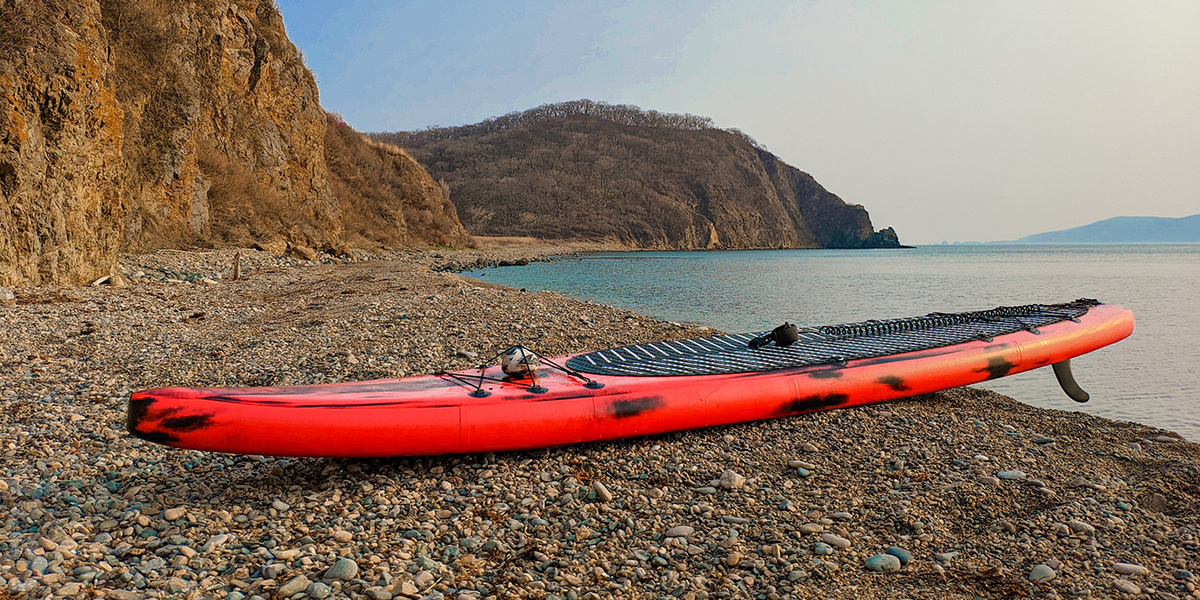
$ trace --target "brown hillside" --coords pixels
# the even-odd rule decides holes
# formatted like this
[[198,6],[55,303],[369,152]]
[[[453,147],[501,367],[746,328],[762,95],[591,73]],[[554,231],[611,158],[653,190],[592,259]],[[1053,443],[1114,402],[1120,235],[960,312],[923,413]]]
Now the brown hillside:
[[471,239],[459,221],[455,208],[444,189],[406,152],[390,144],[374,142],[348,126],[333,115],[329,115],[325,146],[325,155],[335,196],[339,198],[347,235],[352,241],[378,243],[386,245],[471,245]]
[[[265,242],[312,246],[340,245],[347,237],[380,244],[463,243],[464,232],[442,191],[414,161],[398,158],[356,136],[340,138],[342,174],[332,174],[326,160],[328,123],[312,76],[286,35],[278,8],[269,0],[0,0],[0,285],[79,284],[112,271],[119,248],[132,249]],[[364,191],[365,181],[379,181],[386,190]],[[346,209],[369,211],[346,215]]]
[[736,130],[719,130],[705,117],[660,113],[584,100],[544,106],[468,126],[372,136],[405,147],[436,176],[448,182],[466,229],[477,235],[523,235],[553,239],[600,240],[654,248],[855,248],[899,246],[893,230],[874,231],[864,207],[848,204],[819,185],[811,176],[787,165]]

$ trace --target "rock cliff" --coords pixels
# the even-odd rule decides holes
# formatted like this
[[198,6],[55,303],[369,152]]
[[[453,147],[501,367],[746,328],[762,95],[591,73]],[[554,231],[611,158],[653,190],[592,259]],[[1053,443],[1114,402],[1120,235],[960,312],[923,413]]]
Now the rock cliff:
[[98,4],[84,0],[60,2],[55,11],[41,2],[5,0],[0,1],[0,286],[24,282],[83,281],[108,272],[118,248],[126,205],[126,163],[122,156],[123,114],[116,99],[112,62],[107,60],[106,37]]
[[[329,172],[326,138],[331,126],[320,104],[315,80],[286,34],[280,15],[272,0],[0,0],[0,217],[0,285],[85,282],[111,271],[118,250],[221,244],[344,248],[348,208],[363,204],[338,195],[339,177]],[[357,228],[353,240],[389,244],[460,243],[467,239],[443,191],[415,162],[375,159],[396,185],[374,193],[377,213],[349,215]],[[361,158],[380,150],[358,136],[341,139]]]
[[518,235],[554,239],[600,240],[647,248],[860,248],[899,247],[898,237],[891,228],[875,231],[863,206],[845,203],[806,174],[778,159],[740,131],[715,129],[710,119],[689,115],[674,115],[584,100],[544,106],[467,126],[410,132],[372,134],[373,138],[406,147],[437,178],[446,180],[467,230],[476,235]]
[[[326,121],[314,79],[287,38],[277,9],[270,0],[206,0],[201,2],[130,0],[103,0],[99,3],[112,48],[117,98],[125,114],[123,155],[126,159],[131,207],[125,225],[125,244],[132,248],[169,246],[184,241],[228,241],[239,243],[281,233],[295,243],[316,246],[341,234],[340,208],[330,189],[323,151]],[[245,195],[228,181],[244,180],[258,195]]]

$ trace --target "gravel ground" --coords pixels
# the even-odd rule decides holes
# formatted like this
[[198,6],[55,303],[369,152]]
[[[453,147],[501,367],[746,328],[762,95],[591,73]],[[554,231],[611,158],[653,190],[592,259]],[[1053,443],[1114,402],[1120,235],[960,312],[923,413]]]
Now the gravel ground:
[[221,455],[169,449],[129,437],[123,429],[125,402],[132,390],[167,385],[271,385],[346,381],[465,367],[517,340],[551,355],[621,344],[712,333],[543,292],[522,292],[468,280],[445,270],[540,258],[547,248],[359,254],[359,260],[300,261],[242,250],[242,280],[232,281],[233,252],[167,252],[123,257],[122,276],[100,287],[20,289],[0,301],[0,598],[588,598],[785,598],[1200,597],[1192,573],[1200,574],[1200,447],[1162,430],[1070,412],[1042,410],[981,389],[959,389],[884,405],[631,440],[526,452],[387,460],[330,460]]

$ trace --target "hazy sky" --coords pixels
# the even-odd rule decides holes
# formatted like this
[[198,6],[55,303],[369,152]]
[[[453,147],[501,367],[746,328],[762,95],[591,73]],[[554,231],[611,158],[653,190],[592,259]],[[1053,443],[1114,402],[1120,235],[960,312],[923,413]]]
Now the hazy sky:
[[317,75],[325,108],[338,111],[360,131],[389,131],[464,124],[550,102],[587,98],[663,111],[711,116],[722,127],[737,127],[847,201],[866,205],[876,227],[894,226],[905,243],[1010,239],[1121,215],[1184,216],[1200,212],[1200,2],[1011,1],[883,2],[485,2],[361,0],[278,0],[290,34]]

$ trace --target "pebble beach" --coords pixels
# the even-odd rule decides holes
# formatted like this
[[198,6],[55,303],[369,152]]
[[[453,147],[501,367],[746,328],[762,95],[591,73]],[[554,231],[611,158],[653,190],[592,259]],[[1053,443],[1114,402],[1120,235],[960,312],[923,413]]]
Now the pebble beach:
[[517,342],[550,356],[627,344],[714,334],[707,328],[668,322],[543,291],[504,288],[454,274],[470,267],[544,259],[554,248],[514,247],[501,249],[396,251],[302,260],[246,249],[235,251],[176,251],[123,255],[119,273],[95,286],[0,290],[0,598],[378,599],[819,598],[1200,598],[1200,447],[1169,431],[1062,410],[1038,409],[989,391],[963,388],[867,407],[635,439],[520,452],[407,459],[344,460],[228,455],[166,448],[131,437],[125,431],[126,403],[131,392],[153,387],[292,385],[406,376],[469,367]]

